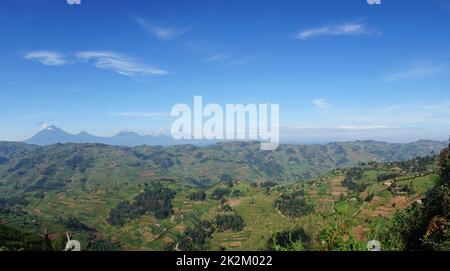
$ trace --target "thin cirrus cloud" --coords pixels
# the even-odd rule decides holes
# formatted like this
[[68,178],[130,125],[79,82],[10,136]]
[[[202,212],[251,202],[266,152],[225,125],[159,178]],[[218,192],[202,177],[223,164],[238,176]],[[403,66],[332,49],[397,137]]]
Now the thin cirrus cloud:
[[243,65],[255,62],[255,59],[252,57],[234,57],[226,54],[222,54],[218,53],[220,54],[214,54],[209,56],[208,58],[204,59],[204,62],[211,63],[216,63],[227,66],[230,65]]
[[346,23],[342,24],[334,25],[329,25],[315,28],[303,29],[293,36],[296,39],[302,40],[306,40],[323,36],[350,36],[365,35],[369,35],[380,34],[380,32],[370,28],[361,23]]
[[171,40],[176,38],[189,31],[192,27],[190,26],[182,27],[178,27],[154,25],[146,20],[137,17],[135,19],[137,22],[144,30],[153,35],[159,39],[164,40]]
[[203,61],[207,62],[217,62],[225,60],[229,58],[229,56],[225,54],[215,54],[210,56]]
[[[92,61],[93,65],[98,68],[112,71],[125,76],[134,77],[161,76],[170,74],[165,70],[154,67],[138,61],[130,57],[113,52],[107,51],[83,51],[75,54],[75,57],[86,62]],[[71,63],[74,61],[69,62],[66,56],[61,53],[53,51],[33,51],[25,54],[23,58],[30,61],[36,61],[47,66],[59,66]]]
[[429,77],[445,70],[446,68],[446,64],[428,65],[416,64],[406,70],[390,74],[384,77],[384,81],[391,82],[410,80],[419,79]]
[[36,61],[44,65],[49,66],[60,66],[68,63],[68,62],[63,55],[57,52],[49,51],[32,51],[34,52],[29,52],[24,55],[24,59],[32,61]]
[[354,131],[368,131],[373,130],[388,129],[392,129],[394,128],[388,125],[371,124],[367,125],[358,125],[353,124],[349,125],[339,125],[334,128],[339,130]]
[[109,70],[125,76],[133,77],[136,76],[142,77],[149,76],[160,76],[170,74],[166,71],[158,68],[152,67],[146,64],[141,63],[131,58],[113,52],[103,51],[84,51],[76,54],[76,57],[82,60],[87,61],[93,61],[95,67],[106,70]]
[[316,106],[318,108],[323,109],[331,107],[332,105],[328,100],[323,98],[318,98],[320,99],[314,99],[312,102],[312,104]]
[[123,117],[142,118],[161,118],[168,117],[171,115],[167,112],[152,112],[132,111],[122,111],[120,112],[108,112],[108,115]]

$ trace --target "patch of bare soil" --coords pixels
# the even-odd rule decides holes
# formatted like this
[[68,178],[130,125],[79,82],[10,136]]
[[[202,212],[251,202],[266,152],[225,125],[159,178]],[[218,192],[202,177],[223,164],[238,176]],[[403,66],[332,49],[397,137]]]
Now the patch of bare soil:
[[222,247],[235,248],[241,247],[242,243],[239,241],[235,241],[231,242],[221,243],[221,245]]
[[368,229],[361,225],[360,226],[354,227],[353,226],[352,230],[351,230],[356,239],[356,240],[360,241],[364,241],[366,239],[365,234],[367,231],[368,233]]
[[406,208],[410,205],[410,200],[408,197],[404,196],[398,196],[389,200],[388,205],[393,207],[405,209]]
[[383,200],[383,198],[379,196],[374,196],[371,202],[371,203],[375,205],[380,204],[381,204],[381,203]]
[[380,206],[373,210],[367,209],[366,209],[362,211],[362,215],[363,214],[368,217],[373,218],[378,217],[382,217],[389,218],[393,216],[396,210],[395,208],[391,207]]
[[229,206],[233,208],[240,205],[242,203],[242,199],[229,199],[228,202]]
[[155,172],[151,170],[149,170],[141,172],[140,177],[154,177],[156,176]]

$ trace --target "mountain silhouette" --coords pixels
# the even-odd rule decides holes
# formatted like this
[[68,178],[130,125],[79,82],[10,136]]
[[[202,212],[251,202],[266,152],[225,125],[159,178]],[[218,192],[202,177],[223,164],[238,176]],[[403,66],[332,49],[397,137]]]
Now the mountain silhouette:
[[166,134],[150,135],[140,135],[134,132],[121,132],[111,137],[102,137],[93,135],[83,131],[77,134],[71,134],[53,125],[38,132],[38,133],[24,141],[25,143],[43,146],[61,143],[61,144],[68,143],[97,143],[120,146],[128,146],[132,147],[141,145],[158,146],[156,145],[165,146],[186,144],[201,145],[205,145],[215,143],[214,141],[202,140],[174,140],[171,136]]

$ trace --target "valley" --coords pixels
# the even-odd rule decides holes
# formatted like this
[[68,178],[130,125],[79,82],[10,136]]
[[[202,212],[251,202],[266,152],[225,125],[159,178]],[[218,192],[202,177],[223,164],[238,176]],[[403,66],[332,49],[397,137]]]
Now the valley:
[[[436,154],[440,152],[438,143],[433,147],[419,143],[409,151],[423,151],[407,160],[374,162],[381,151],[371,152],[373,145],[391,146],[387,143],[365,142],[331,144],[324,146],[309,146],[319,151],[314,155],[328,154],[329,161],[348,159],[345,164],[315,167],[315,159],[305,146],[284,145],[275,153],[259,153],[257,144],[247,143],[218,144],[208,147],[182,146],[161,148],[145,146],[133,148],[91,144],[61,144],[45,147],[12,143],[1,143],[0,154],[3,159],[0,168],[0,224],[40,236],[46,229],[55,250],[60,250],[65,237],[65,232],[72,232],[75,238],[81,242],[83,250],[318,250],[364,250],[368,240],[383,240],[388,232],[397,213],[416,205],[422,205],[427,194],[441,179]],[[404,157],[406,146],[396,146],[387,151],[393,157]],[[344,149],[338,159],[330,157],[329,152],[336,149]],[[395,250],[394,246],[385,240],[383,245],[386,249]],[[340,242],[334,239],[340,235]],[[403,150],[395,153],[395,148]]]

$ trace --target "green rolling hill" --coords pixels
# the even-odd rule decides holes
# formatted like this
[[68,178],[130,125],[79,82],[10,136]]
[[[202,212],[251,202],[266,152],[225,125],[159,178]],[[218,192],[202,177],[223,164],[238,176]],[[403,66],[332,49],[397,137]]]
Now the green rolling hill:
[[[317,145],[281,145],[276,152],[261,152],[257,143],[223,143],[202,147],[187,145],[164,147],[120,147],[97,144],[57,144],[44,147],[19,143],[0,143],[0,225],[0,246],[5,250],[22,248],[36,250],[44,229],[48,229],[54,249],[61,250],[66,231],[72,232],[87,250],[364,250],[366,241],[375,238],[382,241],[387,250],[408,250],[409,244],[398,241],[402,246],[392,245],[393,237],[385,237],[394,232],[396,240],[406,235],[391,228],[399,212],[407,210],[419,202],[424,210],[414,216],[424,220],[422,228],[428,228],[430,219],[437,225],[448,218],[435,209],[428,215],[426,199],[432,189],[448,177],[442,177],[437,155],[445,146],[443,142],[423,141],[407,144],[393,144],[369,141]],[[436,199],[440,200],[449,188],[446,183],[446,190],[437,193]],[[10,234],[20,230],[15,239]],[[446,249],[445,244],[432,249]],[[337,235],[342,239],[336,240],[330,237]]]

